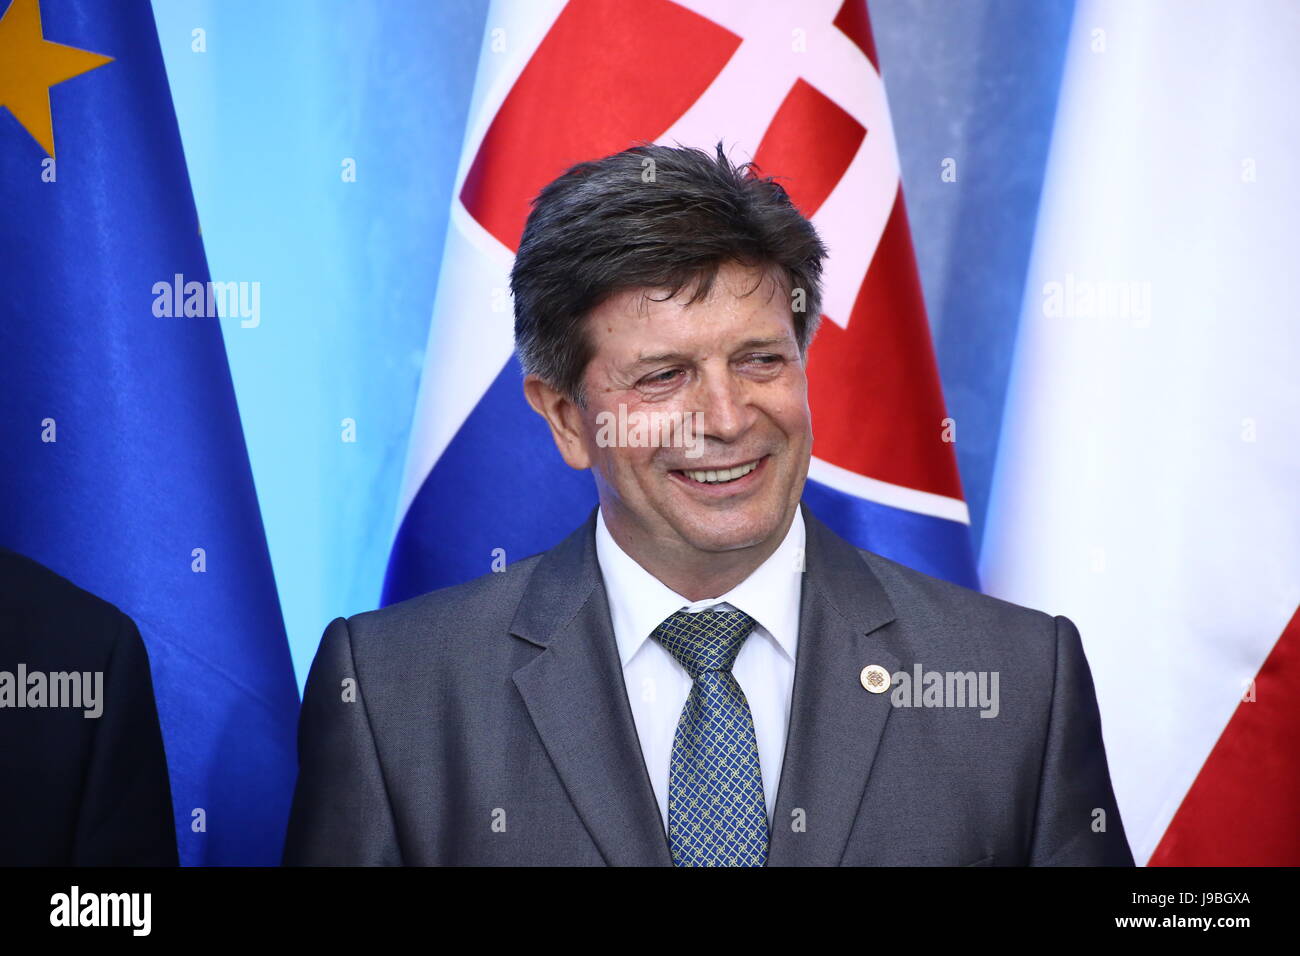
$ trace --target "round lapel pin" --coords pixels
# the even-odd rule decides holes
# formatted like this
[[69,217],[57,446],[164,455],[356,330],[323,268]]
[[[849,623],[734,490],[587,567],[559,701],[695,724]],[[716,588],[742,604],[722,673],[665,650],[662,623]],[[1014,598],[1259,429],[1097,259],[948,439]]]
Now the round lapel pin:
[[891,676],[885,668],[879,665],[873,664],[863,668],[860,674],[860,681],[863,687],[868,691],[875,694],[883,693],[888,690],[891,682]]

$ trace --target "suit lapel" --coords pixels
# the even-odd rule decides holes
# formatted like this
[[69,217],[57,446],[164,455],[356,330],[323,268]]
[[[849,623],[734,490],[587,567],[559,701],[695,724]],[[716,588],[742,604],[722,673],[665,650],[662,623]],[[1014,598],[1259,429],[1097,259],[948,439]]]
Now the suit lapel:
[[[536,729],[576,809],[606,861],[612,865],[671,865],[671,854],[631,714],[595,550],[595,509],[584,525],[539,560],[512,623],[511,633],[544,649],[513,676]],[[877,664],[894,674],[900,663],[880,630],[896,618],[887,594],[858,551],[824,525],[802,504],[807,533],[797,658],[789,729],[769,847],[769,865],[835,865],[840,862],[856,818],[879,742],[890,713],[890,694],[868,694],[858,679],[863,666]]]
[[514,680],[536,729],[578,813],[608,864],[615,865],[671,865],[671,854],[635,728],[595,551],[595,509],[584,526],[539,560],[511,626],[511,633],[545,650],[514,674]]
[[769,865],[837,865],[841,860],[860,807],[868,776],[891,709],[889,693],[871,694],[860,685],[860,672],[866,665],[877,664],[894,674],[900,659],[888,649],[885,633],[876,633],[896,617],[884,589],[854,547],[832,532],[802,504],[807,531],[798,646],[790,723],[769,847]]

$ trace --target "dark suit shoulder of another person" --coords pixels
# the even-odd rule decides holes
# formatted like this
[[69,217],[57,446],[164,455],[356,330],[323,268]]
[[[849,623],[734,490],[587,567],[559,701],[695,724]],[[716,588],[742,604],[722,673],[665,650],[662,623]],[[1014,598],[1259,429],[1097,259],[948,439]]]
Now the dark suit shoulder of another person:
[[29,558],[0,548],[0,667],[15,683],[20,667],[27,674],[91,675],[91,688],[99,681],[99,716],[86,716],[94,707],[0,707],[0,775],[7,783],[0,791],[0,865],[177,865],[178,857],[169,781],[146,648],[132,619],[112,605]]

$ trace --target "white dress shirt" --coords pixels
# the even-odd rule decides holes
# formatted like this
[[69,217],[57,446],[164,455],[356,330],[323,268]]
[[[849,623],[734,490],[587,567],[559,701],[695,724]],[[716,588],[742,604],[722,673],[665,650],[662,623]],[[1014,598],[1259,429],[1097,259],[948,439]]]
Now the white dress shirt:
[[774,810],[789,722],[798,638],[805,531],[801,508],[797,508],[789,530],[775,552],[747,578],[721,597],[692,602],[672,590],[643,568],[614,542],[599,512],[596,529],[596,547],[628,695],[645,762],[667,831],[670,762],[676,727],[693,682],[687,671],[651,635],[655,628],[679,609],[694,612],[721,605],[720,610],[739,609],[757,622],[740,651],[731,671],[748,700],[754,725],[769,826]]

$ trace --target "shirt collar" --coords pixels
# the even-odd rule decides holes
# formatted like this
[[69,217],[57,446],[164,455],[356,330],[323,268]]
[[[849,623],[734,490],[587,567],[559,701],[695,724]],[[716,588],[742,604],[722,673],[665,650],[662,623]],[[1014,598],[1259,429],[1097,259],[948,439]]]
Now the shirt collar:
[[793,663],[797,649],[804,546],[806,533],[801,506],[796,508],[791,525],[777,550],[744,580],[720,597],[693,602],[672,590],[629,556],[610,535],[599,508],[596,525],[596,548],[622,665],[626,666],[660,624],[677,610],[695,611],[724,603],[749,615],[770,635]]

